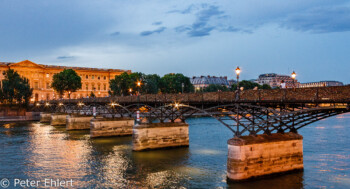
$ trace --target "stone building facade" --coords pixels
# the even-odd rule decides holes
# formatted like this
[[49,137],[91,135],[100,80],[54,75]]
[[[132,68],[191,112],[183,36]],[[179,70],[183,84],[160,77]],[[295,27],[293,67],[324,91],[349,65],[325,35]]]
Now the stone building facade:
[[211,84],[220,85],[225,86],[229,88],[230,87],[229,80],[228,82],[226,75],[225,77],[207,76],[203,76],[197,77],[195,76],[190,79],[192,84],[194,85],[195,89],[195,90],[199,90],[209,86]]
[[[48,65],[44,65],[35,63],[28,60],[25,60],[20,62],[15,63],[9,62],[0,62],[0,81],[4,79],[3,71],[10,69],[17,71],[20,75],[29,79],[30,85],[33,89],[33,95],[30,102],[33,102],[43,100],[49,100],[56,99],[60,96],[50,87],[52,81],[53,75],[62,71],[65,69],[71,69],[75,70],[82,80],[82,88],[76,92],[72,93],[71,96],[72,99],[88,97],[92,91],[98,97],[103,97],[108,96],[109,85],[109,81],[115,77],[116,75],[120,75],[124,72],[131,73],[131,70],[111,69],[100,69],[96,68],[76,67],[71,67]],[[68,98],[68,94],[64,94],[63,98]]]
[[298,86],[301,88],[316,87],[321,87],[336,86],[341,86],[345,85],[341,82],[337,81],[321,81],[317,82],[314,82],[302,83]]
[[294,81],[292,80],[294,79],[287,75],[282,75],[274,73],[265,73],[267,74],[263,74],[259,75],[259,77],[255,82],[259,84],[260,85],[266,84],[270,86],[272,88],[280,87],[280,86],[283,80],[287,88],[294,88],[292,87],[298,88],[300,83],[295,79]]

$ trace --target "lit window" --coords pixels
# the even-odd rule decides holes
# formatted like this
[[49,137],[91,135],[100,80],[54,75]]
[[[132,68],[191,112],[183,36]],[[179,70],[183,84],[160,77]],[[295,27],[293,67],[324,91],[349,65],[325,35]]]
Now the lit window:
[[94,79],[94,75],[92,75],[92,79]]

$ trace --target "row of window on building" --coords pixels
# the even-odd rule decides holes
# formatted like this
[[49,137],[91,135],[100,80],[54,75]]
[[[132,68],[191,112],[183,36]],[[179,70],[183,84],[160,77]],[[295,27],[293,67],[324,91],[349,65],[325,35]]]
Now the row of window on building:
[[89,75],[81,74],[80,76],[81,78],[90,79],[88,78],[92,79],[92,80],[97,78],[97,80],[103,80],[101,79],[106,80],[107,80],[107,76],[93,75]]
[[[101,90],[106,91],[107,89],[107,84],[99,84],[99,83],[95,85],[96,84],[92,83],[90,89],[89,87],[89,83],[85,83],[82,85],[86,87],[81,89],[83,90],[85,89],[86,91],[90,90],[94,91],[92,90],[103,91]],[[36,90],[41,90],[39,89],[43,90],[45,89],[49,90],[51,89],[51,85],[50,82],[46,82],[46,88],[41,88],[39,84],[39,82],[34,82],[33,88]]]

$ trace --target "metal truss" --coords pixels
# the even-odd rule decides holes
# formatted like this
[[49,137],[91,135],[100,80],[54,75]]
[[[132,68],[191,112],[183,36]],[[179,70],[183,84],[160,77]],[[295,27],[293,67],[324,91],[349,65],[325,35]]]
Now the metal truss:
[[109,117],[136,117],[137,110],[141,116],[141,122],[153,123],[160,122],[184,122],[188,117],[203,116],[209,116],[214,118],[231,131],[237,137],[245,135],[252,135],[278,133],[291,132],[297,132],[297,130],[317,121],[333,116],[344,113],[349,112],[349,108],[347,104],[333,105],[322,105],[313,103],[293,104],[264,104],[236,103],[220,105],[203,106],[194,106],[176,103],[153,107],[147,104],[137,103],[124,106],[114,102],[106,103],[101,103],[91,102],[87,104],[81,102],[75,103],[63,102],[51,103],[47,102],[43,103],[38,103],[33,106],[33,111],[47,112],[51,112],[86,115],[93,115],[93,108],[99,116]]

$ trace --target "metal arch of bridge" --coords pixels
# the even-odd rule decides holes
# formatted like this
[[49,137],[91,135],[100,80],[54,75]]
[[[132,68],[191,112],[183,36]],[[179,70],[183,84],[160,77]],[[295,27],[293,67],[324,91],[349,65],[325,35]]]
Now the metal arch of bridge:
[[75,113],[79,114],[92,115],[92,108],[95,107],[99,115],[110,115],[113,117],[135,117],[135,112],[140,111],[144,122],[152,123],[153,122],[167,122],[184,121],[188,118],[194,116],[210,116],[214,118],[230,130],[238,137],[245,135],[270,134],[276,132],[282,133],[287,132],[297,132],[297,130],[317,121],[333,116],[344,113],[349,112],[349,108],[347,104],[340,106],[335,106],[319,107],[315,105],[312,107],[304,107],[304,104],[300,105],[286,106],[267,106],[238,103],[219,105],[203,109],[193,106],[175,103],[158,107],[153,107],[146,104],[137,103],[124,106],[116,103],[104,104],[93,103],[86,105],[80,103],[76,104],[72,103],[63,104],[61,103],[48,105],[47,103],[34,107],[34,110],[49,112]]

